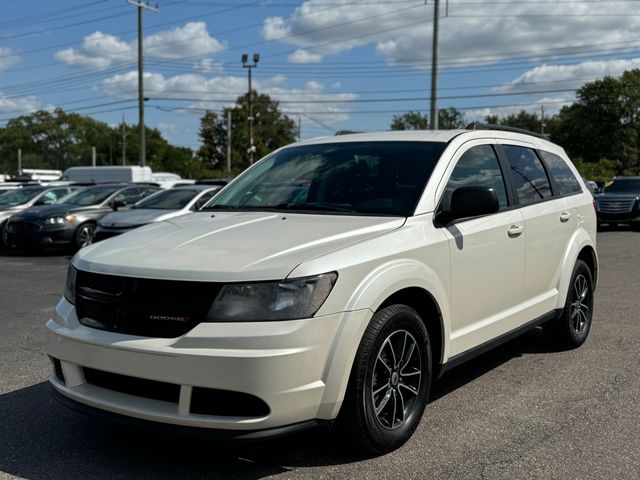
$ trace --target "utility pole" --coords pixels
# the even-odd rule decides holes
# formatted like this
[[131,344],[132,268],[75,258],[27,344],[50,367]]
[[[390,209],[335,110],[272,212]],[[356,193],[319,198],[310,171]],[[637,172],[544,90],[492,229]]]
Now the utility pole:
[[92,163],[92,167],[96,167],[96,148],[97,147],[93,146],[91,148],[91,155]]
[[430,129],[434,130],[438,130],[438,113],[437,106],[438,84],[438,41],[439,19],[439,6],[440,0],[434,0],[433,38],[432,41],[432,56],[431,79],[430,115]]
[[126,164],[126,141],[125,120],[124,115],[123,113],[122,120],[122,165],[125,166]]
[[17,157],[18,164],[18,168],[17,173],[19,176],[22,175],[22,151],[19,147],[18,152],[18,159]]
[[254,161],[255,146],[254,145],[254,134],[253,130],[254,124],[254,120],[252,100],[252,69],[256,67],[260,59],[260,55],[254,52],[253,59],[253,63],[248,65],[248,55],[243,53],[241,59],[243,68],[248,68],[248,89],[249,131],[249,147],[248,149],[250,165],[252,165]]
[[541,134],[544,135],[544,116],[545,112],[544,105],[541,105]]
[[144,65],[143,58],[143,10],[146,9],[155,12],[159,11],[157,4],[155,7],[141,1],[132,0],[128,0],[128,3],[137,7],[138,13],[138,76],[139,130],[139,164],[144,167],[146,163],[145,127],[144,116],[144,90],[143,69]]
[[226,163],[227,179],[230,180],[231,178],[231,146],[232,124],[232,111],[230,108],[227,112],[227,152]]
[[297,135],[297,139],[299,143],[301,140],[301,120],[302,116],[300,113],[298,116]]

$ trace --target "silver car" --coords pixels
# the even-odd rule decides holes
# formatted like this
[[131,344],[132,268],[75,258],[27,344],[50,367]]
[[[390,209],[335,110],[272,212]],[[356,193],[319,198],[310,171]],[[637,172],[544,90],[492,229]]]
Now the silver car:
[[124,211],[119,211],[106,215],[99,221],[93,237],[94,242],[116,236],[143,225],[176,217],[193,211],[197,211],[205,205],[221,188],[220,186],[196,185],[190,185],[161,191],[135,204],[131,209]]
[[15,188],[5,191],[0,191],[0,246],[4,245],[6,233],[4,229],[7,220],[15,214],[32,207],[36,206],[57,204],[64,197],[78,188],[69,186],[46,187],[41,185],[34,185],[21,188]]

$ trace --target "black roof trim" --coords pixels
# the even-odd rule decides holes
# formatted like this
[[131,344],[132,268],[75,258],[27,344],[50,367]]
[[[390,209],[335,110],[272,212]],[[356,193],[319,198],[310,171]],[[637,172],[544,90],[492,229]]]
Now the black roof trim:
[[467,130],[493,130],[524,134],[527,135],[532,136],[546,140],[549,138],[546,135],[528,130],[510,126],[490,124],[486,124],[479,122],[472,122],[464,128]]
[[352,134],[365,133],[363,132],[354,131],[346,130],[340,130],[335,133],[335,136],[349,135]]

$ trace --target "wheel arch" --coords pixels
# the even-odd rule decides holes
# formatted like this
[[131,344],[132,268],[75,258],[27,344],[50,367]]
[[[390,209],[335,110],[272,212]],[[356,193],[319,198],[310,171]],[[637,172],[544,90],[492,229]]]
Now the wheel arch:
[[579,230],[574,235],[569,243],[563,259],[560,272],[561,272],[557,287],[558,293],[556,308],[563,308],[565,303],[566,298],[573,269],[577,260],[583,260],[588,265],[593,277],[595,287],[598,278],[599,270],[599,264],[595,244],[587,232],[583,230]]
[[[329,362],[325,368],[325,392],[319,418],[332,418],[336,417],[344,399],[354,360],[363,337],[374,313],[387,306],[397,303],[406,304],[418,312],[424,320],[432,343],[437,346],[437,352],[432,357],[438,359],[434,364],[434,379],[440,373],[440,366],[447,358],[449,346],[449,317],[447,289],[435,272],[423,264],[414,260],[403,259],[382,265],[373,271],[354,289],[346,306],[345,315],[335,340]],[[359,320],[349,319],[350,311],[353,316],[366,311],[366,315],[358,316]]]

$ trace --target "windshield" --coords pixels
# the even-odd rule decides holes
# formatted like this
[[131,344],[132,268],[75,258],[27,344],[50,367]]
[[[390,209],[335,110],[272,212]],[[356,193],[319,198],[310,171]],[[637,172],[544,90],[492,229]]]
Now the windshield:
[[0,206],[16,206],[26,204],[44,190],[44,188],[32,187],[20,188],[22,189],[13,190],[0,194]]
[[278,210],[298,210],[308,212],[333,212],[345,214],[404,216],[412,215],[425,186],[446,144],[430,142],[356,142],[321,144],[286,148],[266,158],[240,178],[211,202],[204,210],[240,209],[245,210],[269,209]]
[[640,193],[640,179],[620,179],[616,180],[613,180],[606,185],[605,190],[604,188],[605,193]]
[[101,187],[94,187],[83,189],[69,195],[62,199],[60,203],[69,204],[80,206],[90,206],[100,204],[106,200],[110,195],[122,188],[121,186],[113,187],[99,186]]
[[138,209],[156,209],[177,210],[185,208],[194,197],[202,191],[200,190],[188,190],[168,190],[159,192],[137,203],[133,208]]

